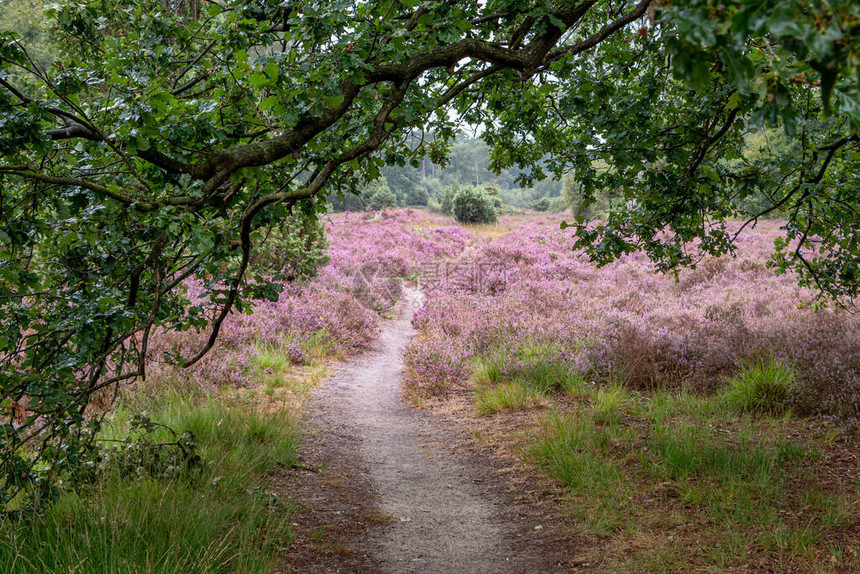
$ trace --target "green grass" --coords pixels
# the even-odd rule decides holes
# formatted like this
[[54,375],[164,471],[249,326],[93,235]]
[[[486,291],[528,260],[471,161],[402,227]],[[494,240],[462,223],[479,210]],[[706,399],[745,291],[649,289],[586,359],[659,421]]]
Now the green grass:
[[340,355],[335,351],[336,341],[325,329],[321,329],[306,339],[299,342],[305,355],[305,364],[310,365],[325,360],[329,360]]
[[474,364],[472,378],[475,383],[482,386],[488,386],[500,383],[505,381],[505,375],[503,371],[503,359],[496,353],[477,356]]
[[613,423],[618,422],[620,416],[632,408],[635,403],[635,396],[631,393],[619,385],[614,385],[607,388],[598,389],[592,393],[592,398],[591,413],[596,423]]
[[568,359],[563,356],[563,349],[548,343],[530,342],[523,342],[515,349],[497,348],[478,356],[474,360],[472,379],[479,387],[487,387],[504,383],[517,383],[543,394],[562,392],[573,394],[582,393],[585,385],[582,376],[574,370]]
[[767,481],[779,473],[780,467],[788,460],[803,457],[803,452],[796,452],[784,445],[776,445],[747,438],[740,433],[740,444],[727,443],[714,436],[710,429],[684,423],[663,427],[652,427],[650,435],[650,450],[656,455],[655,459],[661,474],[672,480],[686,480],[692,477],[703,477],[724,482],[732,480],[749,481]]
[[283,347],[261,343],[255,344],[256,354],[251,358],[252,377],[261,385],[255,390],[262,393],[271,401],[279,401],[285,409],[289,407],[294,409],[302,404],[309,396],[310,390],[320,382],[327,374],[326,360],[338,355],[332,351],[333,342],[324,330],[318,332],[307,341],[301,342],[302,356],[302,365],[295,365],[287,356]]
[[[491,415],[507,410],[518,410],[546,406],[551,395],[561,393],[573,396],[593,396],[596,391],[587,386],[582,375],[576,372],[560,347],[547,343],[527,341],[514,348],[496,348],[477,356],[473,359],[472,380],[475,386],[476,411],[480,415]],[[602,397],[602,401],[611,401],[611,397],[607,399]]]
[[[303,356],[302,365],[307,366],[317,365],[338,355],[335,351],[336,342],[326,329],[321,329],[305,339],[299,340],[292,339],[284,341],[284,345],[291,343],[298,345],[301,349]],[[267,371],[283,372],[288,370],[294,365],[285,353],[282,346],[264,342],[258,342],[253,345],[256,353],[252,360],[252,364],[255,369],[255,375],[263,374]]]
[[[476,412],[483,415],[541,406],[549,410],[544,427],[525,449],[546,474],[566,487],[567,505],[575,533],[584,540],[598,540],[595,559],[609,570],[649,572],[738,569],[750,561],[811,566],[823,556],[849,556],[826,536],[850,525],[856,514],[851,492],[821,493],[806,476],[819,458],[814,440],[795,432],[787,400],[793,372],[775,361],[759,363],[744,369],[715,396],[680,390],[632,391],[620,384],[590,384],[574,369],[561,350],[552,345],[528,341],[511,348],[497,347],[475,358],[473,377]],[[576,401],[562,400],[562,395],[576,397]]]
[[264,376],[270,373],[278,373],[289,370],[292,364],[288,357],[287,357],[274,346],[261,344],[255,345],[256,355],[250,360],[255,370],[257,375]]
[[802,446],[769,437],[758,439],[754,438],[749,428],[738,431],[731,442],[715,435],[710,428],[683,423],[670,426],[652,428],[650,433],[651,475],[655,481],[671,481],[679,485],[680,500],[699,508],[708,518],[732,527],[742,526],[763,527],[771,524],[776,517],[775,510],[783,501],[789,476],[786,467],[813,457],[814,453]]
[[[199,403],[174,393],[162,396],[150,413],[153,420],[170,426],[179,432],[193,431],[205,464],[201,471],[174,480],[136,479],[109,472],[85,493],[64,495],[56,504],[27,524],[0,523],[0,571],[14,573],[51,572],[103,573],[107,572],[182,573],[271,572],[277,555],[291,542],[291,506],[263,490],[265,474],[274,466],[295,463],[298,434],[294,422],[281,411],[268,412],[243,405],[230,406],[212,398]],[[121,408],[105,431],[104,437],[125,436],[130,415]]]
[[640,408],[637,413],[651,423],[658,424],[680,417],[698,424],[724,423],[738,420],[737,414],[726,410],[723,403],[710,397],[697,394],[684,390],[673,392],[660,390],[646,395],[640,395],[638,403]]
[[623,528],[628,522],[628,509],[634,484],[628,478],[623,469],[624,460],[611,455],[615,445],[629,441],[632,437],[629,432],[618,426],[598,427],[590,417],[559,416],[553,415],[548,419],[547,434],[535,447],[533,453],[549,475],[568,487],[572,495],[584,503],[571,506],[579,525],[589,534],[608,535]]
[[812,548],[820,539],[820,530],[808,523],[799,527],[788,525],[779,520],[767,530],[763,532],[759,542],[767,550],[774,552],[791,554],[797,556],[804,556],[809,554]]
[[840,528],[849,526],[853,518],[853,510],[851,506],[844,498],[822,490],[808,490],[804,495],[804,501],[806,505],[819,511],[822,526],[826,528]]
[[722,571],[724,571],[744,558],[748,553],[748,541],[746,537],[738,532],[725,532],[719,539],[707,544],[703,549],[703,553],[708,563]]
[[84,497],[68,495],[24,529],[4,524],[0,533],[0,570],[11,573],[56,572],[103,573],[116,572],[174,573],[271,572],[272,556],[290,541],[289,522],[282,511],[273,507],[264,496],[233,491],[215,492],[214,487],[179,483],[168,484],[146,479],[138,482],[108,480]]
[[750,366],[743,368],[737,376],[730,380],[719,396],[733,409],[742,412],[749,412],[769,414],[779,414],[785,412],[788,408],[787,402],[789,386],[794,381],[794,374],[791,369],[771,359],[767,362],[759,362]]
[[[547,416],[545,427],[529,450],[531,457],[548,475],[566,487],[570,502],[566,506],[578,535],[600,539],[601,557],[616,550],[619,557],[609,562],[621,571],[684,571],[700,568],[730,569],[740,567],[753,556],[770,556],[779,563],[812,564],[825,553],[829,556],[841,551],[836,547],[828,551],[826,532],[849,526],[856,515],[850,493],[831,492],[808,486],[808,469],[819,457],[813,440],[785,439],[791,419],[727,410],[724,396],[700,396],[684,392],[635,393],[618,386],[587,390],[590,401]],[[685,539],[682,525],[695,525]]]
[[492,415],[505,410],[519,410],[539,407],[546,405],[546,398],[544,394],[528,386],[518,382],[512,383],[502,383],[498,385],[478,389],[475,393],[475,400],[476,410],[479,415]]
[[165,404],[153,418],[173,428],[191,431],[198,440],[203,458],[213,462],[213,467],[239,480],[259,474],[276,465],[287,465],[295,462],[298,439],[298,432],[295,424],[288,413],[276,409],[270,412],[242,406],[231,406],[211,398],[201,405],[195,406],[178,397]]
[[475,385],[475,396],[476,412],[480,415],[490,415],[509,410],[518,410],[545,406],[549,395],[560,392],[575,395],[587,393],[584,380],[561,355],[561,350],[549,344],[525,342],[515,349],[497,348],[476,357],[473,364],[472,379]]

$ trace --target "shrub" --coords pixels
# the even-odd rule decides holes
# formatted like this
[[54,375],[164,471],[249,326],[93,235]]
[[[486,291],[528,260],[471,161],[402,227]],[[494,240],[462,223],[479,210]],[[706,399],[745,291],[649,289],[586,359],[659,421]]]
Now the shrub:
[[587,196],[582,192],[580,184],[574,179],[572,174],[569,173],[563,177],[562,194],[562,198],[572,212],[574,216],[583,216],[587,218],[599,218],[606,217],[610,211],[611,203],[609,192],[605,190],[598,191],[591,197]]
[[[696,269],[681,270],[675,280],[656,274],[644,254],[629,254],[604,267],[594,266],[574,248],[575,238],[571,231],[557,229],[562,216],[541,216],[522,222],[505,222],[517,230],[497,237],[473,237],[471,250],[457,263],[456,274],[434,285],[435,291],[416,325],[420,332],[443,334],[453,348],[468,349],[475,358],[475,381],[495,379],[498,384],[525,381],[525,365],[531,382],[547,381],[540,366],[532,367],[518,355],[519,348],[550,340],[562,351],[545,356],[533,349],[542,362],[568,363],[572,372],[594,383],[617,383],[630,390],[669,389],[694,393],[718,394],[726,381],[738,375],[738,365],[751,365],[761,356],[791,367],[794,378],[788,385],[785,405],[795,414],[827,417],[860,429],[860,317],[844,310],[810,308],[816,293],[798,288],[792,276],[773,274],[765,266],[770,247],[779,231],[780,222],[763,222],[737,237],[738,258],[705,258]],[[571,377],[562,385],[582,386],[582,381]]]
[[569,207],[567,203],[563,197],[554,197],[549,201],[548,211],[552,213],[561,213],[567,210]]
[[460,187],[456,184],[445,187],[441,201],[441,212],[446,215],[453,215],[454,197],[458,194]]
[[359,196],[358,192],[345,192],[341,190],[330,193],[327,197],[327,201],[331,210],[337,212],[357,212],[364,211],[366,207],[363,196]]
[[442,208],[442,204],[434,199],[430,198],[427,204],[427,208],[430,212],[439,213],[444,213]]
[[[110,447],[102,450],[102,460],[104,467],[124,477],[130,476],[139,480],[148,477],[159,479],[176,479],[181,476],[201,471],[201,457],[196,453],[197,447],[193,433],[187,432],[179,434],[169,426],[153,422],[145,412],[132,417],[129,422],[130,432],[126,439],[111,439]],[[162,441],[157,435],[161,430],[170,433],[166,440]]]
[[771,414],[777,414],[784,411],[787,407],[789,386],[794,382],[794,374],[791,369],[775,361],[761,362],[745,368],[734,378],[729,381],[727,387],[722,393],[727,404],[733,408],[741,411]]
[[503,202],[502,198],[500,194],[500,190],[494,185],[484,185],[483,190],[492,201],[493,204],[497,211],[497,212],[501,212],[503,209]]
[[550,209],[551,201],[549,197],[542,197],[544,198],[537,199],[531,202],[529,206],[532,210],[540,212],[545,212]]
[[429,397],[446,397],[455,387],[467,379],[468,370],[465,361],[466,353],[462,351],[458,352],[450,339],[437,334],[429,335],[422,333],[415,337],[403,355],[405,367],[403,381],[404,388],[414,396]]
[[398,205],[405,206],[423,206],[427,205],[429,197],[427,188],[423,185],[419,172],[409,165],[400,166],[392,165],[381,168],[382,173],[390,188],[396,197]]
[[292,281],[316,276],[318,269],[329,262],[330,258],[328,251],[329,244],[326,234],[325,225],[322,220],[310,217],[298,211],[281,221],[277,227],[259,231],[260,240],[251,261],[251,270],[258,273],[273,274],[287,281]]
[[369,183],[364,189],[363,194],[365,197],[365,203],[369,210],[378,211],[387,208],[396,207],[396,197],[390,188],[384,177],[381,177]]
[[493,223],[497,221],[498,215],[493,198],[484,191],[470,186],[461,188],[454,197],[453,202],[453,214],[457,220],[462,223]]

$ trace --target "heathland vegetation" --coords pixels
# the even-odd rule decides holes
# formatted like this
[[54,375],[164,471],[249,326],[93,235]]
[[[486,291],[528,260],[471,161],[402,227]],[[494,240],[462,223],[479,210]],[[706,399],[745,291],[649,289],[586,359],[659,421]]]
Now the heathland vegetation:
[[559,498],[588,563],[607,569],[857,569],[857,461],[850,449],[860,418],[860,346],[855,311],[860,285],[860,8],[854,0],[449,1],[445,0],[88,0],[47,4],[36,0],[0,0],[0,565],[13,572],[52,571],[244,572],[272,570],[291,546],[294,505],[278,478],[298,461],[296,413],[331,361],[368,350],[405,281],[416,282],[430,298],[414,320],[418,333],[406,351],[405,390],[418,405],[460,400],[479,421],[493,420],[510,432],[491,436],[564,490]]
[[[106,418],[90,447],[67,465],[76,469],[54,493],[55,501],[36,516],[8,513],[0,526],[0,564],[5,572],[83,572],[269,572],[282,561],[293,537],[291,516],[298,502],[277,486],[279,473],[299,462],[296,457],[299,434],[298,415],[310,389],[325,375],[328,362],[364,351],[374,341],[380,316],[400,297],[400,278],[420,276],[422,266],[460,254],[471,236],[448,220],[402,212],[381,218],[346,215],[327,220],[327,243],[320,247],[322,221],[301,236],[315,244],[296,247],[296,229],[267,240],[266,258],[253,263],[294,278],[276,302],[258,302],[253,314],[232,314],[225,322],[219,345],[189,370],[176,365],[169,356],[203,344],[207,333],[192,330],[156,332],[150,345],[147,381],[122,390],[122,399],[114,405],[115,389],[99,393],[84,412],[85,419]],[[325,255],[297,281],[293,255],[301,252],[303,264],[322,251]],[[200,285],[190,281],[185,288],[194,294]]]
[[[20,530],[5,522],[0,558],[13,572],[60,571],[84,563],[89,571],[121,571],[126,564],[147,564],[146,571],[233,572],[270,571],[282,558],[296,534],[290,524],[298,502],[277,486],[279,474],[295,464],[300,435],[296,420],[310,388],[324,376],[328,360],[366,351],[405,280],[416,283],[429,298],[414,320],[419,333],[406,349],[405,390],[412,401],[427,408],[454,403],[479,426],[490,420],[478,441],[498,445],[563,489],[558,501],[581,560],[606,570],[649,571],[746,568],[808,571],[821,563],[833,570],[857,568],[858,464],[853,455],[859,416],[860,331],[854,313],[816,305],[816,292],[797,286],[796,276],[775,276],[765,265],[781,221],[769,221],[741,234],[737,258],[709,259],[676,275],[656,274],[647,258],[633,254],[601,269],[571,248],[572,232],[558,229],[561,217],[535,213],[504,217],[498,224],[459,226],[452,219],[418,209],[326,216],[327,256],[274,302],[259,302],[252,315],[231,315],[224,324],[223,343],[191,369],[182,369],[165,358],[199,344],[205,333],[164,331],[154,335],[148,380],[127,390],[114,408],[108,395],[91,404],[89,415],[108,413],[92,463],[100,470]],[[288,263],[284,249],[269,256]]]
[[499,226],[477,229],[472,246],[439,281],[428,282],[429,300],[414,319],[419,332],[405,352],[407,368],[404,384],[416,403],[461,402],[477,417],[492,417],[482,441],[506,445],[562,485],[581,561],[609,571],[681,571],[749,569],[756,571],[833,571],[857,569],[859,477],[854,434],[860,421],[860,326],[854,313],[815,307],[816,292],[798,287],[795,276],[775,276],[765,265],[781,222],[769,221],[739,236],[737,258],[711,258],[675,275],[657,275],[648,259],[635,253],[599,269],[572,248],[573,233],[558,230],[558,217],[510,217]]

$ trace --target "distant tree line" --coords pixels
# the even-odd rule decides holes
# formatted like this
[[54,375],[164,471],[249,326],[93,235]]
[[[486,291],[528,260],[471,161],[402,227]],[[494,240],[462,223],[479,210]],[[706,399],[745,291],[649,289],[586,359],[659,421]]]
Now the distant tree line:
[[[516,168],[503,169],[497,174],[492,171],[489,147],[481,138],[461,133],[450,147],[448,163],[443,166],[435,163],[428,157],[416,161],[417,165],[387,166],[380,169],[380,177],[360,187],[358,194],[333,191],[329,196],[329,205],[336,211],[353,211],[376,210],[397,207],[424,207],[453,216],[453,199],[459,190],[470,188],[485,191],[493,200],[497,214],[515,209],[529,209],[541,212],[567,212],[587,218],[604,218],[621,201],[610,188],[601,190],[590,198],[586,198],[573,174],[569,173],[560,180],[548,178],[533,181],[530,186],[520,187],[520,183],[530,174]],[[745,136],[739,159],[726,161],[728,166],[741,162],[774,163],[794,152],[792,146],[796,146],[780,129],[764,128],[752,131]],[[771,208],[774,203],[764,193],[757,190],[736,200],[738,208],[745,213],[754,214]],[[612,167],[602,160],[594,160],[593,169],[599,173],[612,172]],[[768,212],[772,216],[780,216],[779,209]]]

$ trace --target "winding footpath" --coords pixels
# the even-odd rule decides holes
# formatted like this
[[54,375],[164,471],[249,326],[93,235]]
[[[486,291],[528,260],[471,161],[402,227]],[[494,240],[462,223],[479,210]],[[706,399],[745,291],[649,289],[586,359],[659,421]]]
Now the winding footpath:
[[446,447],[449,437],[428,415],[405,404],[401,398],[399,383],[403,368],[401,354],[414,332],[411,322],[414,310],[421,305],[421,292],[406,288],[396,319],[383,323],[377,348],[341,366],[329,380],[317,389],[309,407],[315,422],[328,436],[326,442],[336,445],[338,452],[334,455],[341,464],[346,460],[358,477],[366,480],[375,500],[365,502],[373,505],[387,519],[361,539],[350,541],[351,550],[370,557],[380,572],[462,573],[541,572],[548,570],[536,563],[546,558],[530,550],[517,551],[518,536],[511,512],[478,469]]

